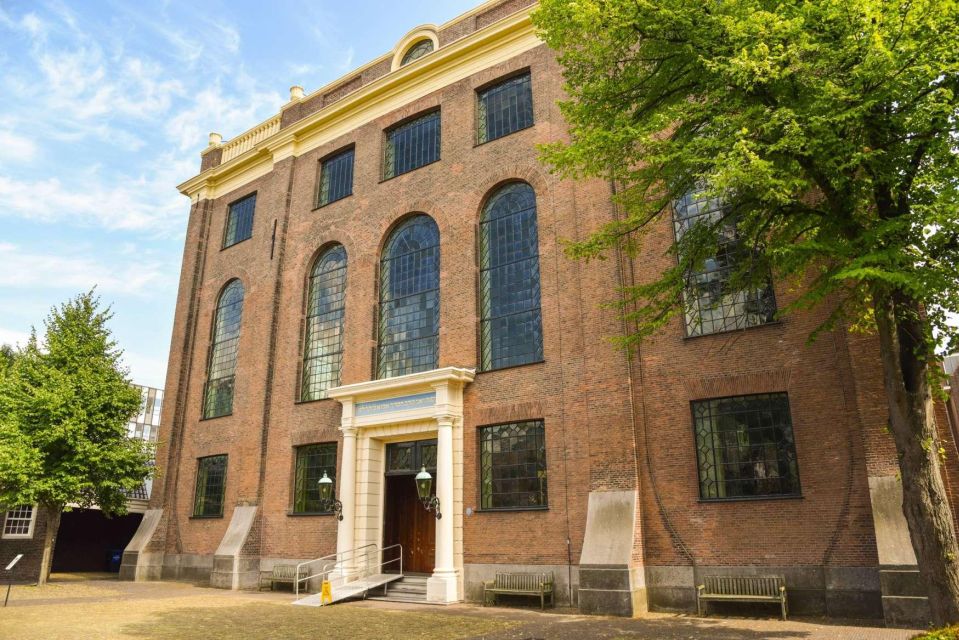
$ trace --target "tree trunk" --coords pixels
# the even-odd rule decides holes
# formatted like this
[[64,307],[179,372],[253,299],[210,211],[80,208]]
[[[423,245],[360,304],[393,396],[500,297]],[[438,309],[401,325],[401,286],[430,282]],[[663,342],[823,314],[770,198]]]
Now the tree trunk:
[[953,518],[940,468],[940,446],[935,426],[932,395],[928,379],[928,357],[922,343],[924,334],[919,306],[904,296],[891,296],[876,294],[875,308],[892,435],[898,452],[903,491],[903,510],[920,571],[927,589],[933,622],[940,626],[959,621],[959,552]]
[[43,508],[46,519],[46,526],[38,585],[42,586],[47,583],[51,569],[57,534],[60,525],[62,510],[62,505],[45,505]]

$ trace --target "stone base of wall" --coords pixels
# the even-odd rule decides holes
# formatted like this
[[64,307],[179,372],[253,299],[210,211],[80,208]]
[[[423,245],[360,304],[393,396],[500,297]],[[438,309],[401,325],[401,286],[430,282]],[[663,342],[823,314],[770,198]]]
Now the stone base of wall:
[[[751,566],[697,567],[695,575],[692,566],[664,567],[646,566],[646,578],[650,610],[696,612],[696,585],[703,575],[783,575],[786,582],[790,614],[863,619],[883,619],[883,606],[878,567],[763,567]],[[725,611],[732,612],[743,605],[710,602],[709,611],[721,614]],[[769,607],[771,616],[778,616],[778,608]]]
[[213,556],[202,554],[164,554],[160,579],[165,580],[189,582],[195,584],[206,586],[210,585],[210,579],[213,568]]

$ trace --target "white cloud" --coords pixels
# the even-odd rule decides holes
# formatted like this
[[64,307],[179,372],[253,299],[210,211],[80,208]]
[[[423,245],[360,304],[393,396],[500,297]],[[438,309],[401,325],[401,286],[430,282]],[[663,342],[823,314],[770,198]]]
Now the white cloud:
[[29,334],[25,332],[8,329],[0,327],[0,345],[25,346],[29,338]]
[[37,147],[34,141],[27,137],[8,131],[0,130],[0,163],[6,162],[23,164],[32,162],[36,156],[37,152]]

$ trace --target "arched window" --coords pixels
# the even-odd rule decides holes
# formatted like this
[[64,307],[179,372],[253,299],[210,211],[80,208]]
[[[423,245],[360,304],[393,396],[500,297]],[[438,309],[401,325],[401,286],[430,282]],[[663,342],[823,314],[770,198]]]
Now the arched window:
[[243,286],[239,280],[233,280],[224,289],[219,298],[214,318],[213,329],[208,365],[208,374],[204,394],[203,418],[212,418],[232,414],[234,391],[234,375],[236,366],[244,292]]
[[481,364],[483,371],[542,361],[543,355],[536,201],[534,191],[527,183],[517,182],[502,187],[489,199],[482,213],[480,236]]
[[317,400],[326,397],[326,390],[339,384],[342,358],[342,331],[344,315],[347,255],[343,245],[337,245],[328,249],[316,260],[310,276],[305,339],[301,397],[303,401]]
[[439,233],[436,223],[427,215],[419,214],[408,219],[394,230],[386,244],[380,264],[380,296],[378,334],[377,375],[379,379],[435,369],[438,361],[439,301]]
[[401,61],[400,66],[403,66],[420,58],[433,51],[434,47],[433,41],[430,39],[425,39],[418,42],[408,49]]

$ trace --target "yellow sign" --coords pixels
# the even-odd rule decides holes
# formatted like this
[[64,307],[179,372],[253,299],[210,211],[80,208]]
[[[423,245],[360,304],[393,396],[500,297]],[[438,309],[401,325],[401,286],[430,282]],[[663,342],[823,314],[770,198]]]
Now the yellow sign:
[[323,580],[321,588],[321,604],[329,602],[332,603],[332,596],[331,583],[327,580]]

